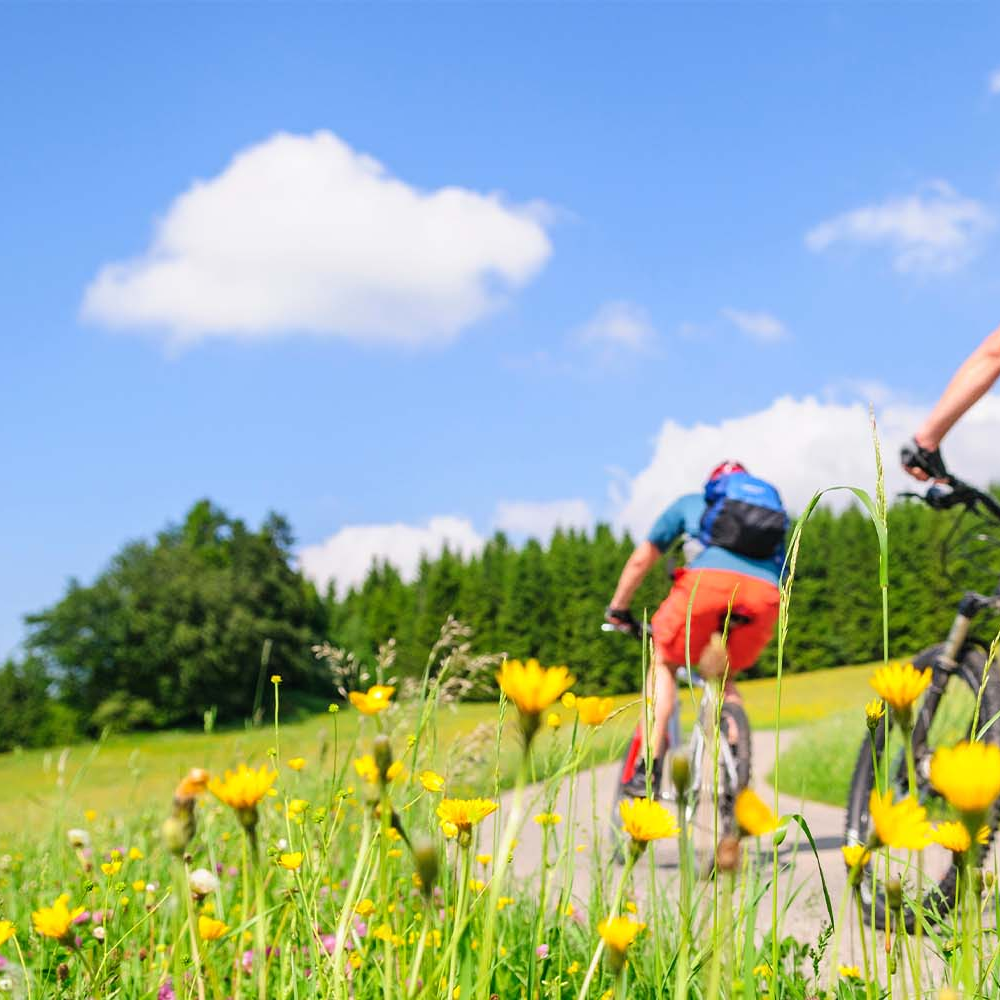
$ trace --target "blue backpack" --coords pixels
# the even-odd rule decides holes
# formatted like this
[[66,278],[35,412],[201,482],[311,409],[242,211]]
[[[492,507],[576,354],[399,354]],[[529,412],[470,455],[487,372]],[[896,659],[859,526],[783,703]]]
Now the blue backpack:
[[785,540],[789,521],[779,493],[772,484],[743,472],[734,472],[719,477],[706,483],[704,494],[706,508],[700,523],[699,540],[706,546],[717,546],[752,559],[762,560],[773,558],[779,551]]

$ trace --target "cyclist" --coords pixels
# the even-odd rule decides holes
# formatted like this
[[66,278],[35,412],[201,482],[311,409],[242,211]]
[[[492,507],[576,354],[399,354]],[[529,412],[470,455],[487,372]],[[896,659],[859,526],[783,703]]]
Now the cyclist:
[[[741,624],[731,627],[727,647],[730,664],[724,696],[726,700],[742,701],[730,676],[755,664],[771,637],[778,617],[779,591],[788,521],[775,488],[749,475],[741,462],[725,461],[712,470],[703,494],[682,495],[658,517],[647,540],[638,545],[624,566],[605,619],[623,631],[635,630],[636,622],[629,608],[633,595],[656,562],[680,537],[685,540],[686,567],[674,571],[674,583],[667,597],[651,619],[654,655],[647,686],[654,698],[650,740],[654,772],[652,776],[653,795],[659,792],[663,757],[667,748],[667,725],[676,703],[675,672],[689,660],[695,665],[728,615],[738,615]],[[646,795],[645,753],[622,789],[625,794],[640,797]],[[686,626],[690,609],[690,633]]]
[[912,443],[903,449],[901,457],[904,469],[916,478],[921,480],[945,478],[946,470],[940,452],[941,441],[962,416],[981,398],[1000,377],[1000,327],[997,327],[972,353],[958,370],[927,418],[914,436]]

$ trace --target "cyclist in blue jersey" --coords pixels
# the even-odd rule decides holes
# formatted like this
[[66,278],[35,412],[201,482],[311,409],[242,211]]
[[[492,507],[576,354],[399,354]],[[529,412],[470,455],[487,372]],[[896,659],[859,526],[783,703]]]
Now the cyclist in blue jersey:
[[[704,493],[681,496],[658,517],[647,539],[636,547],[622,571],[605,619],[620,628],[633,627],[635,620],[630,610],[631,599],[649,571],[678,539],[685,539],[686,567],[674,571],[674,583],[667,597],[651,619],[654,648],[654,657],[647,688],[655,693],[650,740],[654,764],[653,787],[659,789],[662,758],[667,748],[667,724],[676,703],[675,672],[686,663],[697,664],[721,621],[731,610],[745,620],[728,638],[729,673],[724,697],[728,700],[741,701],[731,676],[753,665],[771,638],[778,615],[780,581],[785,552],[783,526],[788,524],[782,509],[780,540],[763,558],[754,558],[718,544],[700,545],[708,503]],[[626,777],[625,793],[639,796],[646,795],[646,774],[641,758],[633,774]],[[712,471],[708,484],[735,474],[747,474],[739,462],[724,462]]]

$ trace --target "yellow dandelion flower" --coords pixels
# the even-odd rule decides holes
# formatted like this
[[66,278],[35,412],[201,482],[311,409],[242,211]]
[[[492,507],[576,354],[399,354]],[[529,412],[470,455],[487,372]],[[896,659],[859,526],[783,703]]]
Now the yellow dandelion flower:
[[536,824],[540,826],[553,826],[562,822],[562,816],[557,813],[547,813],[543,812],[535,815],[533,819]]
[[366,754],[361,757],[354,760],[353,765],[360,778],[368,783],[375,784],[379,778],[379,770],[372,754]]
[[476,861],[484,866],[488,866],[492,861],[492,855],[490,854],[481,853],[476,855]]
[[429,792],[436,793],[443,791],[445,784],[445,779],[439,774],[429,769],[421,772],[418,777],[420,783],[425,790]]
[[240,764],[236,771],[225,770],[223,780],[217,777],[210,779],[207,786],[210,792],[227,805],[238,811],[255,809],[257,805],[270,791],[278,776],[276,771],[265,764],[256,769],[249,768],[246,764]]
[[368,917],[375,909],[375,905],[370,898],[363,898],[355,907],[355,912],[362,917]]
[[865,707],[866,721],[870,728],[875,728],[885,713],[885,703],[881,698],[876,698],[866,703]]
[[963,853],[971,847],[971,839],[969,833],[964,824],[957,822],[943,822],[933,828],[930,835],[932,841],[957,854]]
[[576,698],[576,708],[582,723],[591,726],[601,725],[611,713],[614,707],[614,702],[612,698],[591,696],[592,697]]
[[854,965],[849,966],[841,964],[837,966],[839,974],[842,978],[849,979],[861,979],[861,972],[858,966]]
[[0,945],[2,945],[15,935],[15,926],[11,920],[0,920]]
[[144,856],[142,851],[134,846],[129,849],[128,856],[130,860],[142,860]]
[[869,809],[878,842],[882,845],[898,849],[922,850],[930,841],[931,826],[926,817],[926,810],[917,803],[913,798],[907,797],[894,804],[892,790],[881,795],[874,789],[870,795]]
[[438,806],[436,812],[445,833],[450,836],[469,837],[473,826],[480,822],[498,808],[498,804],[494,801],[482,798],[470,799],[458,799],[444,798]]
[[511,897],[503,896],[498,898],[497,907],[498,911],[502,911],[507,907],[515,903],[515,899]]
[[562,720],[558,713],[551,712],[546,715],[546,726],[554,730],[560,728],[562,724]]
[[295,798],[289,801],[287,809],[289,816],[294,817],[304,813],[309,808],[309,801],[307,800]]
[[629,900],[624,903],[626,911],[633,914],[637,914],[638,910],[637,906],[634,901]]
[[943,795],[952,806],[961,812],[972,816],[985,813],[1000,793],[1000,747],[991,744],[963,742],[952,748],[940,747],[933,755],[930,768],[930,780],[933,787]]
[[363,963],[363,959],[361,955],[356,952],[352,952],[348,959],[350,966],[355,970],[359,969]]
[[374,685],[365,692],[353,691],[349,693],[349,699],[352,705],[362,714],[371,716],[379,714],[389,707],[392,696],[395,691],[395,687],[382,685]]
[[563,910],[563,914],[567,917],[572,917],[575,913],[575,907],[572,902],[568,902],[565,906]]
[[877,669],[870,681],[871,686],[882,699],[889,704],[901,719],[907,720],[913,704],[930,684],[932,672],[929,667],[921,671],[916,669],[912,663],[894,663]]
[[218,940],[230,929],[223,921],[201,914],[198,919],[198,933],[200,938],[205,941],[211,941]]
[[759,978],[770,978],[771,974],[771,969],[769,964],[765,963],[760,963],[752,969],[752,975]]
[[304,856],[302,852],[281,853],[278,858],[278,864],[283,868],[290,871],[294,871],[301,867]]
[[297,772],[302,771],[305,767],[307,762],[305,758],[301,757],[293,757],[286,761],[288,767]]
[[387,941],[391,942],[393,935],[391,927],[388,923],[383,922],[372,932],[372,936],[378,940]]
[[742,790],[737,796],[734,809],[736,821],[740,829],[745,835],[757,837],[765,835],[777,829],[779,825],[779,819],[771,809],[755,792],[748,788]]
[[87,822],[92,823],[96,820],[98,813],[93,809],[88,809],[84,811],[84,816]]
[[386,771],[386,780],[390,782],[394,780],[398,777],[403,774],[404,768],[402,761],[397,760],[390,764]]
[[34,930],[39,934],[43,936],[61,940],[68,936],[72,928],[73,923],[84,911],[83,905],[70,909],[68,905],[70,896],[62,893],[56,900],[51,907],[43,907],[32,913],[32,919]]
[[676,837],[679,832],[679,828],[672,814],[662,806],[660,802],[646,798],[622,799],[619,805],[619,809],[625,831],[631,838],[634,844],[640,847],[653,840]]
[[107,876],[112,876],[118,874],[122,867],[122,862],[118,860],[107,863],[101,863],[101,871]]
[[565,666],[543,668],[536,659],[530,659],[526,663],[516,660],[505,660],[497,677],[501,690],[518,708],[522,715],[536,718],[564,693],[575,681]]
[[620,968],[626,952],[636,937],[644,928],[646,924],[621,916],[616,916],[599,922],[598,933],[607,946],[612,963]]
[[270,677],[271,684],[278,685],[283,682],[281,675],[275,674]]
[[871,856],[870,850],[864,845],[847,845],[840,847],[848,870],[857,867],[861,867],[867,864]]
[[580,971],[581,967],[579,961],[574,961],[567,967],[566,971],[568,975],[573,975]]
[[572,691],[568,691],[563,694],[560,700],[561,704],[567,709],[573,709],[576,703],[576,696]]
[[402,857],[402,850],[398,848],[392,848],[387,851],[387,856],[391,858],[398,858]]
[[469,888],[476,893],[481,893],[485,887],[485,883],[482,879],[472,878],[469,882]]

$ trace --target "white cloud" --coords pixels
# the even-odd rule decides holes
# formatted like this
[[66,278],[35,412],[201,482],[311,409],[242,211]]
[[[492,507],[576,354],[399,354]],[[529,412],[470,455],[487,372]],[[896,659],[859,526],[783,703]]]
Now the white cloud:
[[[782,397],[761,411],[711,424],[685,426],[670,420],[661,428],[650,464],[633,479],[625,491],[614,521],[642,538],[664,507],[685,492],[700,491],[711,467],[726,458],[742,460],[752,472],[774,482],[791,510],[800,512],[817,490],[836,485],[859,486],[874,494],[875,468],[867,405],[861,402],[840,403]],[[1000,438],[1000,394],[984,398],[949,435],[942,450],[949,465],[961,477],[983,485],[1000,478],[1000,455],[995,444]],[[897,459],[900,446],[908,440],[926,413],[926,408],[890,401],[877,413],[888,494],[916,487],[899,467]],[[836,506],[848,503],[848,494],[834,494],[829,501]]]
[[991,95],[1000,95],[1000,69],[997,69],[990,74],[988,86]]
[[731,308],[722,309],[722,315],[748,337],[762,344],[771,344],[779,342],[787,337],[787,329],[781,321],[772,315],[764,312],[750,312],[742,311]]
[[612,301],[602,305],[593,317],[576,332],[576,336],[581,342],[634,351],[645,351],[651,346],[655,338],[655,329],[646,310],[637,304],[626,301]]
[[378,161],[356,151],[327,130],[307,135],[280,134],[238,153],[220,174],[206,181],[197,181],[175,199],[157,225],[150,247],[138,257],[105,265],[84,293],[83,317],[115,327],[163,330],[175,345],[213,337],[259,338],[294,332],[416,344],[450,338],[501,304],[507,293],[532,279],[552,251],[545,227],[548,214],[544,205],[509,205],[499,196],[452,186],[424,192],[392,176]]
[[838,242],[885,246],[890,251],[895,269],[900,272],[945,273],[959,268],[973,256],[981,236],[994,225],[992,215],[980,202],[961,196],[946,183],[939,181],[928,186],[924,192],[861,207],[820,223],[808,232],[805,239],[807,247],[814,252],[822,252]]
[[303,573],[323,589],[332,580],[341,594],[350,586],[361,584],[375,559],[388,561],[399,570],[404,579],[411,580],[415,578],[422,555],[437,556],[446,545],[453,551],[471,555],[482,548],[484,541],[467,519],[451,516],[432,517],[424,526],[401,523],[346,526],[319,544],[302,547],[299,553],[299,563]]
[[523,535],[545,540],[559,527],[568,528],[588,528],[595,522],[588,503],[580,498],[539,502],[517,501],[502,501],[497,504],[494,522],[496,528],[514,535]]

